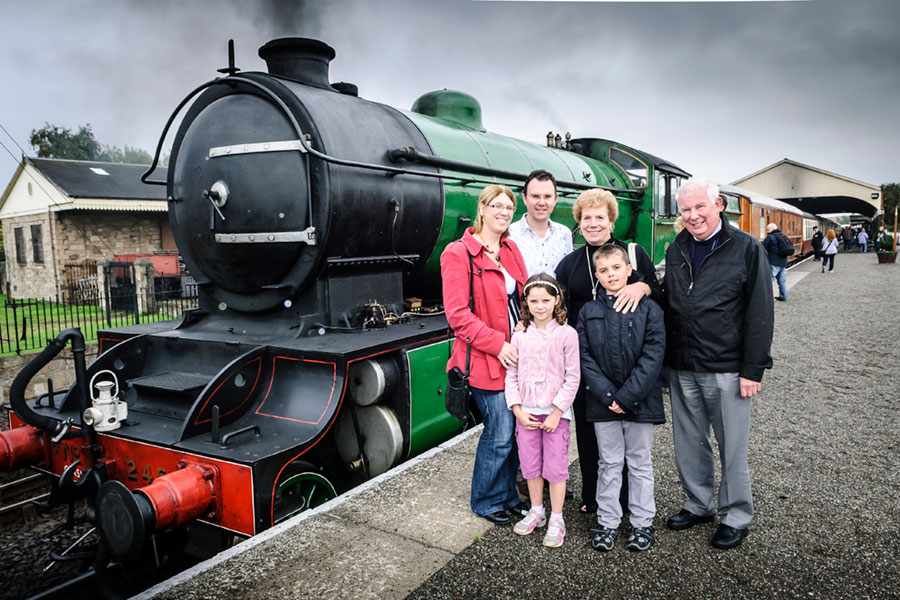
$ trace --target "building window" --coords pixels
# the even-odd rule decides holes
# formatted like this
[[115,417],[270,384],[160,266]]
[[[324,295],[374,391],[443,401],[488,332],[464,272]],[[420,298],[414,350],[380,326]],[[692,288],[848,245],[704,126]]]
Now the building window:
[[33,263],[43,263],[44,261],[43,251],[42,228],[41,224],[30,225],[33,254]]
[[26,252],[23,228],[19,227],[14,229],[15,244],[16,252],[16,261],[21,264],[26,263]]

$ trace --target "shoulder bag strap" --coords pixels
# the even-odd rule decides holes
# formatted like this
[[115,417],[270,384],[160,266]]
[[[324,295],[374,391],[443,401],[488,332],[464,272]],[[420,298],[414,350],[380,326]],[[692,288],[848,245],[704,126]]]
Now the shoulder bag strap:
[[[469,293],[470,291],[469,305],[472,312],[474,315],[474,305],[473,282],[473,272],[474,268],[472,255],[467,251],[469,262]],[[471,342],[467,346],[465,376],[468,381],[470,370]]]

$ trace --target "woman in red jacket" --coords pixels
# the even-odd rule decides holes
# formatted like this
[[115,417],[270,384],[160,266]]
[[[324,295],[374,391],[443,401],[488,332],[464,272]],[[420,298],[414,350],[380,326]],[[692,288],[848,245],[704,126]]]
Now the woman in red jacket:
[[[514,242],[508,238],[507,230],[513,219],[517,201],[513,192],[504,185],[489,185],[480,193],[474,226],[466,230],[461,239],[448,245],[440,257],[444,306],[448,322],[455,335],[452,354],[447,366],[448,371],[456,366],[465,373],[467,348],[471,347],[469,382],[477,405],[482,414],[484,428],[477,448],[472,482],[470,503],[472,511],[494,523],[504,525],[511,523],[510,510],[518,518],[523,507],[515,487],[518,460],[514,445],[514,418],[506,405],[504,390],[506,368],[517,363],[517,350],[509,343],[511,332],[519,318],[520,294],[527,277],[523,258]],[[470,308],[470,256],[472,267],[471,277],[474,311]]]

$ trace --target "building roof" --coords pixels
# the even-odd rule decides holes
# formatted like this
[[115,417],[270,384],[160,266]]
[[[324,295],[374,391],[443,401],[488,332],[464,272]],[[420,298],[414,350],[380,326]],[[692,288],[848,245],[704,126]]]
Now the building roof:
[[[81,161],[24,157],[30,163],[65,194],[71,198],[86,198],[128,200],[166,200],[166,187],[159,185],[149,185],[142,182],[140,177],[149,169],[147,165],[124,164],[92,161]],[[151,178],[155,180],[166,180],[167,168],[158,166]]]
[[733,185],[737,185],[762,173],[773,169],[783,164],[790,165],[839,179],[880,192],[880,186],[878,186],[828,171],[823,169],[798,162],[788,158],[785,158],[781,160],[732,182]]

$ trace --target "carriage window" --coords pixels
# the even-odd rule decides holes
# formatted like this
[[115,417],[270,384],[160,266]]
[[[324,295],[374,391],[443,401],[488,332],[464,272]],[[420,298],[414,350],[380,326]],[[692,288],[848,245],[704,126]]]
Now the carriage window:
[[609,148],[609,159],[622,168],[626,173],[635,187],[642,188],[647,187],[649,170],[648,166],[635,157],[622,150],[615,148]]
[[766,234],[766,220],[765,216],[761,216],[759,222],[759,238],[761,239],[765,238]]

